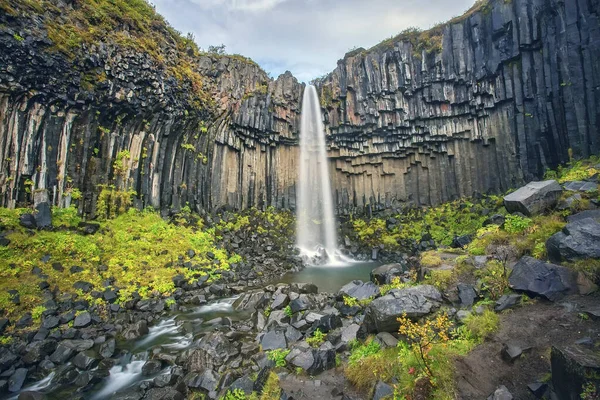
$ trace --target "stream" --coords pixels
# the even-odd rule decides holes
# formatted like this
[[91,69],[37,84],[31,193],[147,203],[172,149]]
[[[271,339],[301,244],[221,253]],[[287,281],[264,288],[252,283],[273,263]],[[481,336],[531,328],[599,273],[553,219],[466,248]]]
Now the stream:
[[[196,339],[203,334],[215,330],[215,326],[221,325],[227,319],[232,322],[241,321],[250,318],[252,311],[235,311],[234,304],[239,296],[234,296],[213,301],[207,304],[191,308],[186,311],[179,311],[163,318],[157,323],[149,327],[149,333],[137,340],[117,341],[117,350],[118,360],[108,371],[108,375],[93,386],[91,390],[79,394],[83,399],[92,400],[110,399],[117,394],[143,381],[150,381],[162,374],[169,374],[173,367],[166,367],[154,375],[144,376],[141,368],[151,357],[152,350],[158,346],[162,348],[161,352],[174,356],[190,348]],[[373,262],[354,262],[345,266],[320,266],[308,267],[299,272],[286,275],[271,283],[314,283],[319,288],[319,292],[336,293],[344,284],[357,279],[368,281],[370,272],[380,264]],[[78,390],[74,385],[66,386],[54,380],[64,368],[73,368],[70,362],[59,366],[43,379],[36,382],[24,385],[21,391],[1,398],[3,400],[17,400],[19,393],[27,391],[37,391],[45,394],[49,400],[62,400],[67,396],[71,396]],[[88,371],[92,376],[97,372],[100,376],[99,366]]]

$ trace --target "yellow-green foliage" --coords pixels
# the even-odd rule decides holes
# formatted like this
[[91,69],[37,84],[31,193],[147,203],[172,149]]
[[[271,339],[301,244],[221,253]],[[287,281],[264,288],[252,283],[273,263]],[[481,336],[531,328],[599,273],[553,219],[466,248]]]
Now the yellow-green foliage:
[[387,229],[384,221],[380,219],[374,219],[367,221],[360,219],[353,219],[353,228],[359,240],[368,246],[377,246],[382,244],[387,248],[393,249],[398,247],[398,243],[404,240],[410,240],[419,241],[425,233],[430,233],[436,243],[442,245],[450,245],[455,236],[475,233],[482,225],[486,218],[481,211],[484,207],[496,208],[498,203],[498,196],[490,196],[480,203],[476,204],[467,199],[446,203],[436,207],[409,209],[395,217],[399,223],[392,229]]
[[546,170],[545,179],[555,179],[562,183],[570,181],[583,180],[588,178],[600,172],[595,166],[600,162],[600,156],[593,156],[588,159],[569,162],[566,166],[559,166],[556,171]]
[[436,268],[442,265],[442,260],[438,253],[435,251],[428,251],[421,254],[421,256],[420,263],[422,267],[431,268]]
[[257,233],[261,235],[269,234],[277,245],[283,245],[291,237],[295,234],[295,215],[288,211],[277,210],[273,207],[269,207],[264,211],[253,208],[244,211],[238,214],[227,213],[225,220],[221,221],[215,228],[215,232],[219,236],[226,232],[236,232]]
[[566,264],[573,269],[582,273],[588,278],[597,284],[600,284],[600,259],[585,259]]
[[499,325],[499,318],[496,313],[490,310],[485,310],[482,315],[472,314],[467,317],[464,322],[465,325],[471,333],[476,341],[480,343],[482,342],[498,329]]
[[103,220],[108,218],[111,219],[126,212],[132,206],[132,197],[136,195],[136,192],[132,190],[117,190],[114,185],[100,185],[100,193],[99,193],[96,205],[96,213],[99,219]]
[[401,366],[398,359],[398,351],[394,348],[390,348],[376,351],[374,346],[369,344],[359,346],[359,352],[353,351],[353,359],[348,364],[344,370],[345,375],[351,383],[359,389],[366,390],[372,387],[380,380],[390,382],[392,378],[401,374]]
[[415,285],[417,280],[416,271],[412,270],[410,273],[410,281],[406,282],[403,282],[400,277],[393,277],[390,283],[388,284],[381,285],[379,289],[382,296],[386,294],[390,291],[394,289],[402,289],[410,287]]
[[484,268],[475,271],[475,275],[481,282],[482,288],[489,296],[492,300],[496,300],[502,296],[508,289],[508,274],[506,269],[503,264],[495,260],[493,260],[488,262]]
[[268,352],[267,351],[267,356],[269,360],[273,361],[277,367],[285,367],[286,365],[286,361],[285,359],[290,352],[292,350],[286,349],[275,349]]
[[280,400],[281,390],[279,383],[279,377],[273,372],[271,372],[264,387],[259,400]]
[[452,270],[430,270],[424,279],[423,283],[432,285],[439,289],[439,290],[444,291],[456,280],[456,273]]
[[510,214],[505,217],[504,229],[507,233],[512,234],[517,234],[525,232],[532,224],[534,222],[529,218]]
[[313,333],[313,336],[306,339],[307,344],[308,344],[312,347],[319,347],[325,340],[327,336],[327,334],[323,333],[320,329],[316,329]]
[[[174,291],[173,277],[179,273],[192,280],[204,275],[214,276],[216,270],[227,270],[230,264],[242,260],[238,255],[229,256],[225,250],[217,248],[215,244],[216,239],[213,230],[200,230],[190,227],[173,225],[164,220],[154,211],[130,211],[116,218],[101,223],[101,230],[94,235],[85,236],[72,230],[40,231],[30,236],[22,227],[7,236],[12,242],[6,247],[0,247],[0,309],[5,309],[8,316],[15,318],[24,312],[33,310],[42,303],[42,295],[38,287],[39,279],[30,274],[32,267],[39,267],[46,276],[51,287],[58,287],[60,292],[75,293],[72,284],[80,280],[90,282],[98,290],[103,290],[102,281],[107,278],[115,278],[115,286],[120,288],[120,301],[126,301],[135,290],[145,299],[151,295],[168,296]],[[178,263],[178,256],[185,256],[190,248],[197,254],[191,261],[198,269],[191,270]],[[8,212],[0,208],[3,220],[14,226],[14,218],[21,210]],[[17,306],[12,303],[7,292],[11,288],[20,292],[21,304]],[[71,275],[69,268],[73,265],[81,266],[85,271]],[[61,262],[66,270],[60,272],[52,268],[52,263]],[[99,273],[97,269],[97,265],[106,265],[109,271]],[[46,255],[50,255],[50,261],[46,264],[39,260]],[[205,255],[210,251],[216,256],[214,261]],[[77,292],[81,297],[91,301],[91,296]]]

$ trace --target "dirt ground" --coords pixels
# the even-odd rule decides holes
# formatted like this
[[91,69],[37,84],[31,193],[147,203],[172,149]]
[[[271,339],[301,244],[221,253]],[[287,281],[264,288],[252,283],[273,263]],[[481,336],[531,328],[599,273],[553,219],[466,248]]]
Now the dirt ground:
[[[483,344],[474,349],[469,355],[456,360],[456,374],[459,400],[484,400],[500,385],[505,385],[517,400],[536,399],[527,388],[527,384],[550,379],[550,349],[553,344],[572,344],[579,339],[590,337],[598,343],[600,339],[600,320],[589,317],[582,317],[586,310],[600,309],[600,293],[590,296],[572,296],[555,303],[540,300],[500,313],[500,330]],[[287,394],[296,400],[341,399],[343,393],[348,399],[359,400],[367,399],[367,396],[356,391],[344,377],[343,369],[328,370],[316,377],[298,376],[291,374],[282,378],[280,384]],[[526,350],[521,357],[511,363],[502,360],[501,353],[504,344],[517,345]]]
[[[600,308],[600,294],[589,296],[572,296],[555,303],[539,300],[532,304],[519,307],[500,314],[500,329],[489,341],[478,347],[465,357],[457,360],[457,383],[460,400],[478,400],[485,399],[500,385],[505,385],[517,400],[536,399],[527,388],[528,384],[549,378],[551,369],[550,364],[550,350],[552,345],[569,345],[582,338],[589,337],[596,341],[600,341],[600,321],[584,316],[586,310]],[[505,343],[517,345],[524,349],[531,348],[512,364],[502,360],[501,351]]]

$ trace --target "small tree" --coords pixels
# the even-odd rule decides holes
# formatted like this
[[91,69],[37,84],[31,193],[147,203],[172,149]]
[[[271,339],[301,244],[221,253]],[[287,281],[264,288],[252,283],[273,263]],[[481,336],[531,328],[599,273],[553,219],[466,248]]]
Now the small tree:
[[397,320],[400,324],[399,331],[400,334],[406,336],[416,357],[423,365],[428,376],[432,379],[433,375],[430,366],[432,360],[429,354],[434,344],[445,344],[450,340],[449,331],[452,326],[452,322],[448,318],[447,314],[443,314],[438,314],[435,318],[427,320],[421,323],[411,321],[405,313]]
[[223,44],[216,46],[212,46],[212,45],[208,47],[208,52],[211,53],[219,55],[224,55],[226,46]]

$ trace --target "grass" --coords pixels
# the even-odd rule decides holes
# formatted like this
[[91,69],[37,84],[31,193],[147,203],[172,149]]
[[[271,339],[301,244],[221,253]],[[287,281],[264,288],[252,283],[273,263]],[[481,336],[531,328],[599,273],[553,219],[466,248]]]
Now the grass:
[[482,315],[472,314],[465,319],[464,324],[473,336],[473,337],[478,343],[482,343],[486,339],[493,333],[497,331],[499,327],[499,318],[497,314],[490,310],[485,310]]
[[[11,227],[15,231],[6,236],[12,241],[8,247],[0,247],[0,307],[9,318],[14,320],[26,312],[39,309],[43,302],[43,295],[37,285],[42,279],[30,273],[36,266],[46,276],[51,288],[57,287],[60,292],[75,294],[91,302],[98,302],[88,294],[74,290],[72,286],[77,281],[88,281],[97,290],[103,290],[102,281],[108,278],[114,279],[113,286],[120,289],[118,302],[129,300],[135,291],[144,299],[153,296],[168,297],[174,290],[173,277],[181,273],[189,282],[208,275],[210,279],[218,277],[219,271],[227,270],[231,263],[239,262],[241,258],[217,247],[217,238],[213,229],[202,229],[198,227],[177,225],[164,220],[155,212],[130,210],[114,219],[102,222],[100,231],[94,235],[85,236],[77,232],[74,228],[79,219],[73,209],[53,210],[56,225],[62,225],[63,229],[52,231],[38,231],[32,234],[18,226],[18,216],[26,210],[0,210],[1,225]],[[16,306],[10,300],[8,289],[17,289],[22,303]],[[84,271],[74,274],[69,271],[72,266],[82,267]],[[189,259],[186,252],[191,249],[195,251],[195,258]],[[57,262],[63,266],[63,270],[52,268]],[[181,261],[190,261],[191,268],[185,267]],[[41,261],[44,256],[51,256],[48,262]],[[209,251],[215,258],[208,257]]]

